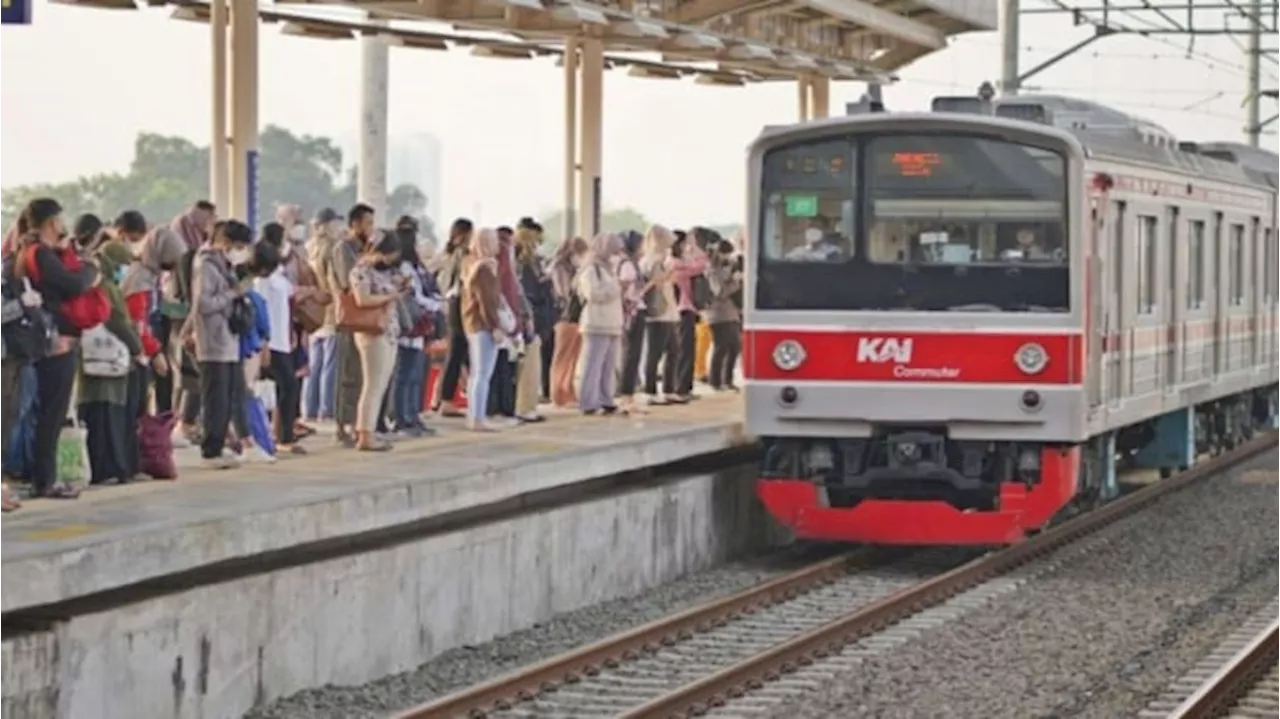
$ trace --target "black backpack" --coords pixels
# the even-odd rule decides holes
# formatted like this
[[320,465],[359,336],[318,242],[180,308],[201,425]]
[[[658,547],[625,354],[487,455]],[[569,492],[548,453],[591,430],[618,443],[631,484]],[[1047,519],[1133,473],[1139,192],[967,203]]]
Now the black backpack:
[[691,278],[690,284],[692,297],[692,302],[696,310],[704,310],[708,308],[712,302],[713,296],[709,281],[702,273]]
[[58,336],[58,332],[53,316],[43,307],[26,307],[20,300],[24,285],[13,278],[11,261],[6,261],[3,270],[8,281],[4,283],[3,298],[3,351],[6,359],[12,358],[25,363],[37,362],[47,356],[52,350]]

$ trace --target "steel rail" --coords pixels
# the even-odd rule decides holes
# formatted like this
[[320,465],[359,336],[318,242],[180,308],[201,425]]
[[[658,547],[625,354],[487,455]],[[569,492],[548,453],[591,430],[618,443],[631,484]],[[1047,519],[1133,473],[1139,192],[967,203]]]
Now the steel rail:
[[581,680],[582,676],[596,676],[605,668],[615,667],[623,660],[634,660],[644,652],[650,652],[692,637],[694,633],[720,626],[737,617],[783,601],[788,601],[811,589],[828,583],[841,576],[877,564],[877,557],[886,554],[862,549],[814,563],[794,572],[635,628],[528,667],[443,697],[395,715],[397,719],[438,719],[461,717],[484,717],[489,711],[509,709],[518,702],[532,700],[540,694]]
[[1273,667],[1280,656],[1280,645],[1278,641],[1279,621],[1274,620],[1189,697],[1169,714],[1169,719],[1211,719],[1227,714],[1234,703],[1240,699],[1260,677]]
[[1221,472],[1277,444],[1277,433],[1270,430],[1221,455],[1045,531],[1021,543],[983,557],[866,606],[818,628],[777,645],[738,664],[681,687],[620,716],[626,719],[667,719],[671,717],[698,716],[796,670],[838,652],[851,643],[1061,547],[1135,513],[1167,495]]

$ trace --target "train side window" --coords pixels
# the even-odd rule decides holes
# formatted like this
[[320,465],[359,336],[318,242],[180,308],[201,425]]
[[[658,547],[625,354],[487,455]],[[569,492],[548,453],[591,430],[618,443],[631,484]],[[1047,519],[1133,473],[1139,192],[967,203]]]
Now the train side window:
[[1228,263],[1229,283],[1228,281],[1229,303],[1233,306],[1239,306],[1244,304],[1245,294],[1244,269],[1245,263],[1244,226],[1239,224],[1232,224],[1230,230],[1230,241]]
[[1149,314],[1153,313],[1156,302],[1156,280],[1158,267],[1157,218],[1150,216],[1139,216],[1137,224],[1137,243],[1139,271],[1138,276],[1138,313]]
[[1264,277],[1264,295],[1268,306],[1272,305],[1277,297],[1277,289],[1276,285],[1277,279],[1280,274],[1280,270],[1277,266],[1277,259],[1273,242],[1273,236],[1270,227],[1263,230],[1263,251],[1265,272]]
[[1204,305],[1205,233],[1206,229],[1205,222],[1200,220],[1190,220],[1189,225],[1187,309],[1201,309]]

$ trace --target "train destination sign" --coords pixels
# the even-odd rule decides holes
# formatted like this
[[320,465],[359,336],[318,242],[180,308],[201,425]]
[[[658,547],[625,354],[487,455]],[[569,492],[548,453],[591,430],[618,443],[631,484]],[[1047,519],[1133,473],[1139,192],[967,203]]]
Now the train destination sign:
[[935,168],[942,164],[942,158],[938,153],[928,152],[895,152],[892,156],[892,162],[898,169],[899,174],[903,177],[932,177]]

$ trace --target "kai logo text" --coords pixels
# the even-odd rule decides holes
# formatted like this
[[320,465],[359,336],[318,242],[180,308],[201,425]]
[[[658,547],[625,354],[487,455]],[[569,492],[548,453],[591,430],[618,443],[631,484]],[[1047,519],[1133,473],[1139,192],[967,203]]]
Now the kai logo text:
[[913,340],[909,338],[864,337],[860,339],[857,346],[856,361],[860,363],[881,363],[907,364],[911,362],[913,350]]

